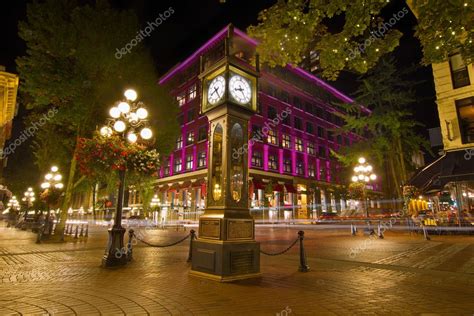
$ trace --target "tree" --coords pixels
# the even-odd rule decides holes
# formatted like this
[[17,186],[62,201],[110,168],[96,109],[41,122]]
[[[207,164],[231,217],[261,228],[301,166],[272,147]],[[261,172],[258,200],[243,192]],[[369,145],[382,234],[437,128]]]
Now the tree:
[[[279,65],[285,66],[287,63],[300,64],[305,54],[312,50],[319,52],[322,74],[326,78],[335,80],[343,69],[363,73],[376,65],[381,56],[394,50],[398,45],[402,33],[394,28],[397,22],[410,12],[407,6],[385,21],[380,12],[391,1],[383,0],[372,1],[360,0],[347,1],[343,0],[279,0],[276,4],[259,13],[259,24],[248,28],[249,34],[262,42],[258,48],[262,61],[272,66]],[[409,0],[410,8],[419,12],[415,35],[421,42],[424,54],[423,64],[427,64],[445,61],[448,55],[458,48],[465,61],[470,62],[474,55],[474,47],[472,41],[474,33],[474,6],[465,0]],[[328,27],[334,25],[335,19],[343,19],[342,27],[336,29]]]
[[393,58],[380,59],[376,67],[358,79],[360,86],[355,95],[358,103],[366,105],[372,110],[371,116],[362,113],[357,105],[350,104],[344,106],[348,113],[342,116],[347,123],[336,132],[345,133],[353,131],[365,137],[350,148],[345,148],[339,153],[333,153],[343,164],[352,168],[360,155],[364,156],[375,162],[377,172],[382,175],[386,197],[402,197],[402,185],[406,182],[409,173],[413,168],[411,160],[412,155],[423,148],[429,151],[429,146],[422,136],[417,134],[416,129],[420,124],[411,117],[411,113],[407,108],[415,99],[413,87],[417,84],[404,78],[411,72],[397,71]]
[[61,1],[47,0],[43,2],[34,2],[27,5],[27,20],[19,23],[19,35],[27,44],[27,55],[17,59],[18,70],[22,81],[20,93],[27,95],[29,102],[26,106],[36,115],[42,114],[53,108],[58,112],[51,117],[45,130],[38,133],[34,149],[38,165],[45,166],[54,156],[67,175],[64,202],[62,207],[61,222],[64,223],[74,190],[86,178],[77,174],[76,152],[79,138],[91,136],[94,129],[103,122],[111,105],[119,99],[123,90],[128,87],[135,88],[139,93],[140,99],[146,103],[151,117],[159,121],[160,128],[155,131],[157,142],[156,148],[165,155],[171,150],[174,137],[178,130],[178,121],[169,118],[176,117],[178,109],[168,92],[156,84],[157,80],[154,64],[149,51],[139,44],[129,53],[118,59],[114,56],[117,49],[138,38],[137,33],[140,28],[135,14],[130,11],[120,11],[112,9],[106,1],[99,0],[93,5],[79,5],[77,1],[71,0]]

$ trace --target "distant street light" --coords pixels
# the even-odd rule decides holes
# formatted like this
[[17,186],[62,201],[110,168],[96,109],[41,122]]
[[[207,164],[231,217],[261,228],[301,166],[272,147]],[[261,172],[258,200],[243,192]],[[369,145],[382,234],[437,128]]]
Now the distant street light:
[[[41,185],[42,189],[51,191],[52,190],[59,190],[63,189],[64,185],[61,181],[62,179],[62,175],[60,174],[57,166],[52,166],[50,170],[50,173],[47,173],[44,177],[44,181]],[[50,220],[50,216],[51,208],[50,202],[47,202],[48,209],[47,210],[47,215],[45,220],[46,226],[45,224],[45,229],[44,231],[48,232],[50,235],[52,232],[52,224]]]
[[366,184],[372,181],[376,180],[377,177],[375,173],[373,173],[373,167],[367,163],[365,158],[361,157],[358,160],[358,164],[354,168],[354,174],[352,177],[352,181],[355,183],[362,183],[362,192],[363,206],[365,209],[367,219],[369,216],[369,210],[367,202],[366,193]]
[[[118,102],[116,106],[112,107],[109,111],[110,118],[107,119],[107,124],[100,129],[100,134],[104,137],[109,137],[115,134],[120,136],[123,139],[131,143],[136,143],[139,139],[148,140],[152,138],[153,134],[147,123],[148,112],[144,107],[143,102],[135,102],[137,98],[137,92],[131,88],[123,92],[126,100]],[[125,176],[126,171],[125,170],[118,170],[119,176],[119,185],[114,225],[109,231],[109,242],[102,263],[103,265],[108,267],[126,264],[128,258],[122,254],[124,247],[124,241],[123,241],[125,230],[121,225],[122,219]]]

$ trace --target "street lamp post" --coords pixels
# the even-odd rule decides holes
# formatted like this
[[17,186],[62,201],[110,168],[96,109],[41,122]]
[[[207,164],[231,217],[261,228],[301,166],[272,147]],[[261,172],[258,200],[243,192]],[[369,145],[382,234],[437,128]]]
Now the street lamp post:
[[25,217],[25,221],[28,214],[29,209],[33,206],[33,202],[35,201],[35,193],[31,187],[30,187],[24,192],[24,196],[22,199],[26,206]]
[[159,211],[156,210],[159,210],[160,203],[160,199],[158,198],[157,194],[155,194],[150,203],[150,207],[153,209],[154,217],[155,224],[157,224],[158,219]]
[[376,180],[376,175],[373,171],[373,167],[367,163],[365,158],[361,157],[358,160],[358,164],[354,168],[354,174],[352,177],[352,181],[355,183],[362,183],[362,190],[363,206],[366,212],[366,217],[369,218],[369,210],[367,202],[366,193],[366,184],[372,181]]
[[7,202],[7,206],[9,209],[9,221],[7,227],[9,227],[12,225],[16,225],[17,221],[17,211],[19,210],[20,206],[16,196],[12,196],[8,203]]
[[[125,100],[119,102],[113,107],[109,111],[110,118],[107,119],[107,124],[100,129],[100,134],[104,137],[109,137],[115,134],[121,137],[131,143],[136,143],[139,137],[144,140],[148,140],[152,138],[152,133],[151,129],[147,127],[147,122],[148,112],[145,108],[143,102],[135,102],[137,98],[137,94],[135,90],[129,89],[124,92]],[[119,185],[114,225],[109,230],[109,239],[107,248],[102,261],[102,266],[109,267],[127,264],[127,257],[123,255],[124,241],[123,241],[125,230],[121,225],[122,217],[125,177],[126,171],[124,167],[123,169],[118,170],[119,180]]]
[[[60,190],[62,189],[64,185],[61,181],[62,180],[62,176],[59,172],[57,166],[52,166],[49,173],[46,174],[44,178],[44,182],[41,184],[41,188],[45,190],[56,190],[54,189]],[[50,221],[50,216],[51,206],[49,202],[47,202],[47,215],[45,223],[45,230],[43,230],[47,232],[50,236],[52,232],[52,224]]]

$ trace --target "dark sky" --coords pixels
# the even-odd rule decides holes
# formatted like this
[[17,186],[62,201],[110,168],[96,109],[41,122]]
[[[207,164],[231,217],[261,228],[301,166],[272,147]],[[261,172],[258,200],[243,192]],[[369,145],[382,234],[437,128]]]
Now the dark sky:
[[[111,2],[118,8],[134,9],[143,25],[153,20],[170,7],[176,11],[145,40],[145,44],[151,48],[158,72],[162,75],[171,67],[191,54],[208,39],[226,25],[232,23],[237,27],[244,30],[251,24],[256,23],[258,12],[276,2],[275,0],[227,0],[225,4],[215,0],[181,0],[139,1],[116,0]],[[2,31],[1,43],[5,46],[0,50],[0,65],[5,65],[8,71],[15,72],[15,57],[25,54],[25,45],[17,35],[17,25],[19,20],[25,19],[27,0],[7,1],[3,6],[0,15],[0,24]],[[416,118],[428,128],[439,126],[437,110],[434,102],[435,96],[431,67],[421,67],[412,78],[425,82],[416,87],[418,102],[412,106]],[[414,16],[410,13],[394,25],[404,33],[400,45],[396,50],[395,55],[400,68],[419,63],[422,53],[418,40],[413,37],[413,28],[416,22]],[[339,80],[333,84],[342,91],[349,95],[354,89],[354,75],[343,74]],[[21,146],[18,152],[10,158],[17,163],[31,163],[28,146]],[[407,4],[401,0],[393,0],[384,10],[384,15],[389,16],[401,10]],[[25,111],[20,104],[20,111],[14,122],[14,135],[20,132],[22,128],[22,122]],[[6,177],[13,176],[10,170]],[[424,129],[420,129],[420,133],[426,134]],[[11,166],[7,169],[16,169]]]

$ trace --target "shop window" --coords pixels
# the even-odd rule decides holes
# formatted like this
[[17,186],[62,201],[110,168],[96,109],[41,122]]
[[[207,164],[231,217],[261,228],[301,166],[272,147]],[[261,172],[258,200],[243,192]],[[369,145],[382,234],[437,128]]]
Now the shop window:
[[311,155],[314,155],[315,153],[315,148],[313,143],[309,142],[307,142],[307,153]]
[[474,143],[474,97],[468,98],[456,101],[456,105],[462,142],[463,144],[470,143]]
[[291,140],[290,135],[286,134],[283,134],[282,139],[282,147],[285,148],[291,148]]
[[299,138],[295,137],[295,150],[302,152],[303,150],[303,142],[301,138]]
[[252,166],[261,168],[262,166],[262,153],[259,151],[253,151],[252,154]]
[[206,165],[206,153],[207,152],[203,151],[198,154],[198,165],[199,169],[201,167],[205,167]]
[[186,160],[186,170],[190,170],[193,169],[193,155],[191,154],[189,155],[187,155]]
[[269,130],[267,136],[267,142],[270,144],[276,145],[278,144],[277,139],[276,131],[274,130]]
[[455,89],[470,85],[469,75],[467,66],[463,60],[461,54],[457,53],[449,57],[449,62],[453,87]]
[[182,160],[179,156],[179,158],[175,158],[174,163],[174,172],[177,173],[182,171]]
[[177,139],[176,142],[176,149],[181,149],[183,146],[183,138],[181,134]]
[[278,168],[278,160],[277,155],[269,155],[268,164],[268,168],[272,170],[277,170]]

